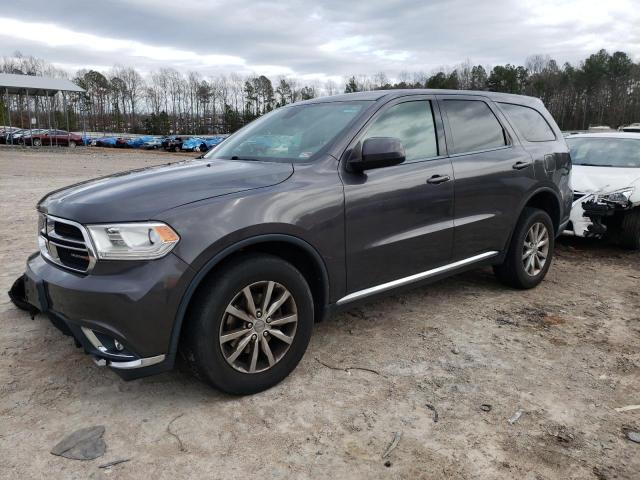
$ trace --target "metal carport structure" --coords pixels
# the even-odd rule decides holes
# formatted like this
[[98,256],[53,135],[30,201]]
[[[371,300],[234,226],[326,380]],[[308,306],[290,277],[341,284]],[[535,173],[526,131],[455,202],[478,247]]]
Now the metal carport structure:
[[[8,127],[12,128],[10,95],[26,95],[27,112],[29,120],[29,129],[31,134],[32,129],[31,114],[29,101],[31,97],[46,97],[50,100],[49,104],[48,119],[48,126],[51,130],[51,110],[52,98],[59,93],[62,93],[63,105],[68,136],[70,132],[69,123],[69,116],[67,106],[67,94],[71,93],[81,95],[85,90],[69,80],[60,78],[56,78],[41,76],[17,74],[0,74],[0,92],[5,93]],[[37,103],[34,103],[34,108],[37,108]]]

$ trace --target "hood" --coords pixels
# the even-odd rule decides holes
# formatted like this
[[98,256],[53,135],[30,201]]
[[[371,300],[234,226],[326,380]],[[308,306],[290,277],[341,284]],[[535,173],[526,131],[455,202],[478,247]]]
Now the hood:
[[595,167],[591,166],[573,165],[572,172],[572,186],[574,191],[586,193],[607,193],[628,187],[635,186],[634,198],[640,194],[640,168]]
[[186,162],[126,172],[81,183],[50,193],[39,202],[38,209],[48,214],[85,223],[124,222],[128,221],[153,220],[154,216],[165,210],[209,198],[278,184],[290,177],[293,172],[293,165],[286,163],[228,160],[217,160],[209,162],[202,160],[191,160]]

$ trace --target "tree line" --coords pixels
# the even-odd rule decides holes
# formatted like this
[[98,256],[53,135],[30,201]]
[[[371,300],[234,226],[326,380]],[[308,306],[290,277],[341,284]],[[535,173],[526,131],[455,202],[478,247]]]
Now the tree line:
[[[60,95],[50,98],[27,98],[23,95],[10,96],[8,100],[14,125],[28,127],[28,112],[37,117],[37,125],[63,127],[68,118],[71,129],[99,132],[166,134],[172,133],[199,134],[229,133],[269,111],[291,103],[320,96],[380,89],[407,89],[424,88],[495,91],[540,97],[563,130],[583,130],[595,125],[619,126],[640,121],[640,62],[635,63],[627,53],[601,50],[575,65],[566,62],[561,66],[549,56],[535,55],[527,58],[524,65],[498,65],[491,68],[466,62],[454,67],[444,67],[428,75],[423,72],[401,72],[393,81],[384,73],[348,76],[342,86],[331,80],[306,82],[290,77],[271,79],[264,75],[243,76],[236,73],[226,75],[206,76],[194,71],[182,72],[172,68],[164,68],[143,75],[133,67],[115,66],[108,71],[80,70],[72,76],[41,59],[17,53],[0,61],[0,72],[69,78],[87,91],[83,94],[67,96],[66,103]],[[7,124],[6,114],[7,98],[3,97],[0,107],[0,124]]]

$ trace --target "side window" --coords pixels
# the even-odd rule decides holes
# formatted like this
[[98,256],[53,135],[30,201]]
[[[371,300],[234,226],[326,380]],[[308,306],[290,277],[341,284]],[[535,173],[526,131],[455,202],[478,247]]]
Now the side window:
[[427,101],[411,101],[393,106],[377,118],[367,131],[363,139],[378,137],[394,137],[401,140],[405,148],[407,162],[438,156],[438,148],[431,102]]
[[444,100],[443,103],[452,133],[453,146],[452,153],[461,153],[478,151],[501,147],[507,145],[505,132],[494,114],[486,103],[480,100]]
[[534,142],[554,141],[556,138],[553,131],[545,119],[537,110],[526,106],[504,103],[500,103],[499,105],[527,141]]

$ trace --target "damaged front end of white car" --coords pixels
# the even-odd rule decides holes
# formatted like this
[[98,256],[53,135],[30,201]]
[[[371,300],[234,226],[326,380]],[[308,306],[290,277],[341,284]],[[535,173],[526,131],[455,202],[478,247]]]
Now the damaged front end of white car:
[[567,138],[573,162],[572,181],[574,196],[570,220],[564,233],[581,237],[602,238],[610,238],[631,249],[640,249],[640,135],[628,133],[615,133],[611,134],[585,134],[575,135]]
[[635,207],[640,206],[640,202],[635,204],[630,200],[636,188],[631,187],[605,193],[574,191],[574,199],[568,229],[563,233],[575,236],[601,238],[607,234],[609,224],[613,223],[620,227],[620,221],[612,222],[614,218],[630,211]]

